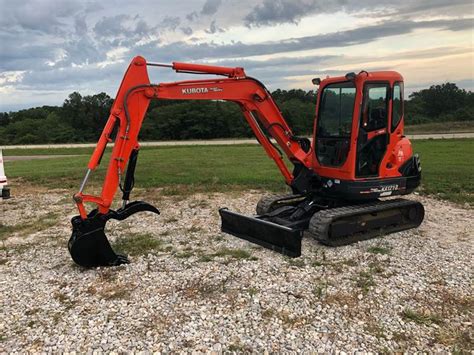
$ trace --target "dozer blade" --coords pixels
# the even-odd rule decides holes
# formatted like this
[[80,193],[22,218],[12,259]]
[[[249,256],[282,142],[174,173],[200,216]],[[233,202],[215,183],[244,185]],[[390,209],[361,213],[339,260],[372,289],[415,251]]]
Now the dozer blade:
[[291,257],[299,257],[301,253],[302,230],[293,229],[261,219],[247,216],[232,212],[225,208],[219,209],[222,225],[220,230],[272,250]]
[[136,201],[128,204],[123,208],[116,211],[111,210],[106,214],[98,213],[97,209],[90,212],[85,220],[78,216],[73,217],[71,221],[73,231],[68,243],[68,248],[72,258],[76,264],[84,267],[115,266],[129,263],[127,256],[115,253],[110,244],[104,232],[106,222],[110,219],[123,220],[138,212],[145,211],[153,212],[159,214],[158,209],[148,203],[140,201]]

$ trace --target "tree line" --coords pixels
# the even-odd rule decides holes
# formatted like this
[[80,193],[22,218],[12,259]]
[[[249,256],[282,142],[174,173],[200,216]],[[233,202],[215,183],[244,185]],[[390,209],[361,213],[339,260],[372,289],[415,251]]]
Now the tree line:
[[[113,99],[104,93],[84,96],[76,92],[70,94],[61,106],[44,106],[21,110],[16,112],[0,113],[0,145],[57,143],[92,142],[97,140],[108,117]],[[199,101],[155,100],[151,102],[140,133],[140,140],[176,140],[251,137],[252,133],[237,104],[223,101]],[[405,119],[407,125],[441,121],[461,121],[474,120],[474,93],[457,87],[455,83],[445,83],[412,93],[405,102]],[[271,94],[296,135],[307,135],[312,133],[316,98],[316,92],[298,89],[288,90],[278,89]]]

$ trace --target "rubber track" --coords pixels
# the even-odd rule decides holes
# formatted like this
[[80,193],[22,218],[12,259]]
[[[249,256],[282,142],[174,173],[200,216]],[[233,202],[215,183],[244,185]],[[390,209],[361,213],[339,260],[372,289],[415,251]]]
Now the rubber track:
[[362,215],[403,207],[407,208],[419,205],[424,212],[423,207],[419,202],[402,199],[393,199],[395,200],[378,201],[360,205],[355,205],[330,209],[320,211],[314,214],[310,221],[309,227],[307,231],[310,235],[320,242],[330,246],[341,246],[376,237],[381,235],[400,231],[417,227],[419,223],[408,222],[402,225],[393,226],[389,226],[383,229],[378,228],[371,231],[361,232],[344,237],[336,238],[330,238],[329,231],[331,224],[337,220],[357,215]]

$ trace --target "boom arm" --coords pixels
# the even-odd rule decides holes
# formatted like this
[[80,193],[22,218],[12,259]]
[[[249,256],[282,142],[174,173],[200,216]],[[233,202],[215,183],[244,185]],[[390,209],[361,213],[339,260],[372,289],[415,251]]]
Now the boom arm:
[[[267,136],[271,136],[290,160],[295,164],[310,167],[310,152],[300,144],[300,139],[293,134],[267,89],[257,80],[247,77],[243,69],[182,63],[175,62],[171,65],[152,63],[147,63],[143,57],[134,57],[124,77],[111,110],[111,113],[89,162],[87,172],[79,191],[74,197],[83,220],[88,216],[83,202],[92,202],[97,204],[100,213],[108,213],[118,186],[122,187],[125,169],[133,151],[139,151],[138,136],[144,117],[151,99],[198,100],[223,100],[235,102],[239,105],[252,130],[269,157],[273,159],[289,185],[293,182],[294,178],[286,166],[280,153]],[[177,72],[221,75],[227,78],[183,81],[170,83],[150,84],[146,66],[170,67]],[[112,142],[111,135],[117,125],[118,127],[115,142],[100,196],[87,195],[83,193],[89,175],[99,164],[108,142]]]

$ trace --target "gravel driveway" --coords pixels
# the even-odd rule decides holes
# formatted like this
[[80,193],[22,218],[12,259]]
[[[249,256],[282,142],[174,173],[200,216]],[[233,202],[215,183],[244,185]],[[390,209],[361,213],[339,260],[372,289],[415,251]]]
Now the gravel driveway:
[[339,248],[327,248],[308,238],[303,239],[303,258],[289,259],[220,232],[217,209],[224,206],[247,214],[252,213],[261,193],[257,191],[243,192],[181,194],[178,189],[138,191],[161,209],[161,216],[146,214],[136,215],[121,223],[109,223],[109,237],[121,248],[131,252],[132,263],[126,266],[88,270],[74,266],[65,247],[70,234],[69,219],[76,213],[69,198],[71,191],[39,191],[26,188],[19,195],[0,204],[0,351],[118,351],[141,350],[168,351],[172,350],[221,351],[350,351],[422,351],[473,350],[473,262],[474,212],[449,203],[414,195],[425,204],[427,215],[424,224],[418,229]]

